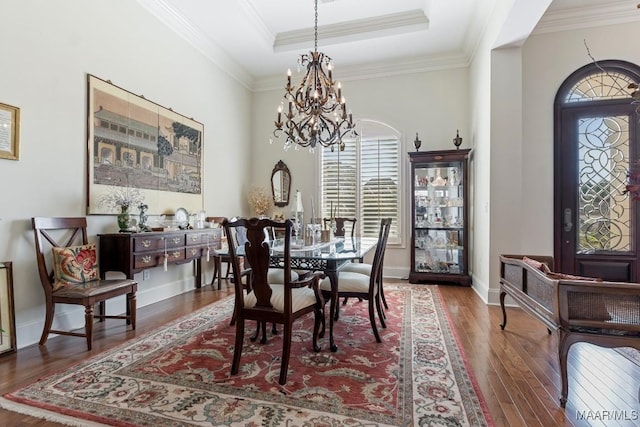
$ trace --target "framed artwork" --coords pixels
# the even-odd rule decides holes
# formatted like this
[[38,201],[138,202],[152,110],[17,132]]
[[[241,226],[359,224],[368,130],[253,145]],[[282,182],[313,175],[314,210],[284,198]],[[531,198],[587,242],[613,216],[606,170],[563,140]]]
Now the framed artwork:
[[[142,198],[148,209],[148,214],[173,214],[178,207],[183,208],[192,213],[203,209],[203,124],[116,86],[109,82],[88,74],[88,195],[87,214],[115,214],[120,212],[106,202],[112,194],[134,193]],[[131,206],[133,211],[137,211],[137,206]]]
[[15,160],[19,160],[19,136],[20,114],[20,109],[6,104],[0,103],[0,158]]
[[13,292],[13,285],[12,262],[0,262],[0,356],[12,353],[16,351],[16,342],[15,319]]

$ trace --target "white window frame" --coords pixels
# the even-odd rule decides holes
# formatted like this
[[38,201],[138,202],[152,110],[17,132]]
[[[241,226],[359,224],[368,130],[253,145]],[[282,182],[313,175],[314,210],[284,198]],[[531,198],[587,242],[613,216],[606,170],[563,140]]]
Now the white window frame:
[[[361,236],[361,224],[359,211],[361,206],[361,164],[360,151],[362,146],[360,142],[363,138],[366,140],[389,139],[390,135],[398,141],[397,164],[397,202],[398,206],[397,213],[397,217],[392,221],[392,226],[396,233],[395,235],[389,235],[388,246],[402,247],[406,244],[405,233],[406,212],[405,207],[406,179],[406,151],[403,144],[404,139],[401,133],[391,126],[385,123],[376,120],[362,119],[358,121],[356,145],[357,154],[356,167],[357,184],[356,189],[356,216],[358,220],[355,233],[357,236]],[[328,218],[330,214],[328,207],[324,206],[323,199],[323,154],[322,151],[318,157],[318,200],[320,200],[321,216]],[[379,135],[374,129],[384,128],[386,135]],[[338,216],[349,216],[340,212]],[[344,138],[345,142],[349,139]]]

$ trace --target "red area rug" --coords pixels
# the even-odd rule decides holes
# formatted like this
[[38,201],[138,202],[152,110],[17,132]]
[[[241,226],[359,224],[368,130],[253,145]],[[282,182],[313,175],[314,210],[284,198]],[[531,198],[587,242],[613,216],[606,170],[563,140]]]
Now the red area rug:
[[[341,310],[341,316],[334,329],[339,352],[328,352],[328,338],[321,339],[322,351],[316,354],[311,350],[312,315],[295,325],[287,385],[278,385],[282,343],[280,335],[269,335],[266,345],[245,340],[239,375],[230,376],[235,328],[229,326],[233,300],[229,298],[163,327],[152,333],[97,356],[66,372],[53,375],[24,388],[5,395],[0,404],[7,409],[72,425],[153,426],[338,426],[367,426],[380,425],[403,426],[487,426],[492,424],[481,395],[466,365],[436,287],[409,285],[386,285],[385,292],[391,309],[386,312],[387,328],[381,330],[382,343],[375,342],[368,319],[367,303],[352,299]],[[254,322],[247,324],[247,329],[253,329]]]

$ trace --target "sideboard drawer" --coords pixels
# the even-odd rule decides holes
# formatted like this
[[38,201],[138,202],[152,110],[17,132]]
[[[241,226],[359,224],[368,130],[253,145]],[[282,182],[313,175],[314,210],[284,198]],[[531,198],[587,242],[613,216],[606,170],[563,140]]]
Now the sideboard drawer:
[[188,247],[185,249],[186,253],[185,252],[186,259],[196,258],[200,258],[202,256],[206,256],[206,254],[207,248],[198,246],[199,247]]
[[167,250],[167,254],[168,262],[173,262],[183,260],[185,259],[185,250],[184,248],[181,248],[177,249],[169,249]]
[[134,256],[134,269],[143,269],[157,266],[159,263],[161,258],[158,253],[152,253],[144,255],[138,255]]
[[183,234],[179,234],[181,235],[167,236],[165,237],[166,243],[166,249],[171,248],[180,247],[185,245],[185,235]]
[[186,242],[187,246],[193,245],[212,246],[217,242],[221,240],[222,229],[213,229],[205,232],[192,232],[187,234],[186,237],[187,241]]
[[186,245],[197,245],[201,243],[206,242],[206,237],[199,233],[188,233],[186,236]]
[[164,238],[157,236],[145,236],[143,237],[134,237],[134,252],[138,252],[149,251],[153,250],[164,249]]

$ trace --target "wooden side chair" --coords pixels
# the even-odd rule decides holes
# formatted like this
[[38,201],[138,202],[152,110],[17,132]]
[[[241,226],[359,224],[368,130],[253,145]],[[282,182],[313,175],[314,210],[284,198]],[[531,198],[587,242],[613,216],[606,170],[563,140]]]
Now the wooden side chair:
[[[245,320],[256,320],[262,326],[263,334],[262,342],[266,342],[266,322],[282,323],[284,331],[279,384],[286,384],[294,321],[313,311],[315,318],[313,337],[313,350],[320,351],[317,341],[321,323],[324,326],[324,300],[319,288],[320,273],[315,273],[304,280],[291,281],[291,266],[290,241],[292,230],[292,222],[288,220],[282,223],[266,219],[251,218],[223,222],[227,236],[233,235],[237,227],[246,227],[246,242],[242,245],[236,245],[237,239],[229,239],[229,253],[234,274],[237,278],[241,274],[240,255],[251,265],[251,288],[247,294],[240,281],[234,281],[235,294],[236,337],[231,372],[232,376],[238,373],[243,346],[245,324]],[[271,227],[284,230],[284,244],[282,248],[284,256],[284,284],[272,284],[268,281],[271,248],[265,232]]]
[[[347,235],[346,231],[349,227],[349,236],[354,238],[355,226],[358,218],[335,217],[334,220],[336,224],[336,229],[333,236],[340,237],[344,237]],[[323,218],[324,227],[325,231],[329,229],[331,222],[331,218]]]
[[[211,286],[213,286],[217,277],[218,283],[217,289],[220,290],[221,288],[222,272],[222,263],[226,263],[226,272],[224,278],[228,279],[231,268],[229,255],[224,254],[220,254],[214,253],[213,257],[214,265],[213,278],[212,276]],[[225,217],[206,217],[204,221],[217,224],[221,227],[223,222],[228,218]]]
[[[372,264],[364,263],[351,263],[346,265],[340,272],[351,272],[363,274],[370,275],[372,270]],[[379,277],[380,296],[384,307],[388,310],[388,305],[386,299],[384,295],[383,284],[383,277],[384,255],[386,251],[386,247],[383,249],[381,265],[381,273]],[[343,306],[347,302],[347,298],[344,298]]]
[[[336,227],[334,234],[335,237],[345,237],[347,227],[350,228],[349,234],[352,239],[354,237],[355,227],[357,220],[357,218],[336,217],[332,219],[335,221]],[[324,228],[328,230],[331,225],[331,218],[323,218]],[[345,297],[343,301],[343,305],[347,305],[348,298]],[[358,261],[360,263],[364,262],[361,257]],[[360,302],[363,300],[359,298]],[[386,301],[385,306],[386,308]],[[369,269],[370,272],[370,266]]]
[[[101,320],[106,318],[126,319],[126,323],[135,329],[136,315],[136,300],[137,282],[130,279],[100,280],[98,268],[95,244],[89,244],[86,226],[86,218],[55,218],[33,217],[32,222],[35,238],[36,257],[40,280],[45,294],[46,314],[40,345],[44,345],[50,333],[86,337],[88,351],[92,349],[92,338],[94,317]],[[85,333],[57,330],[53,330],[52,326],[56,304],[73,304],[85,306]],[[126,294],[126,314],[114,316],[106,315],[105,300]],[[98,303],[100,307],[98,314],[94,314],[94,307]]]
[[[375,319],[375,311],[377,311],[381,326],[385,329],[384,315],[381,308],[382,268],[386,245],[391,224],[391,218],[381,219],[378,242],[369,274],[364,274],[357,272],[352,272],[341,270],[338,276],[338,293],[339,297],[355,297],[368,300],[370,321],[375,338],[377,342],[381,342]],[[320,287],[326,299],[329,299],[331,292],[331,284],[329,278],[326,278],[321,281]],[[337,319],[339,305],[336,305],[336,313],[330,313]]]

